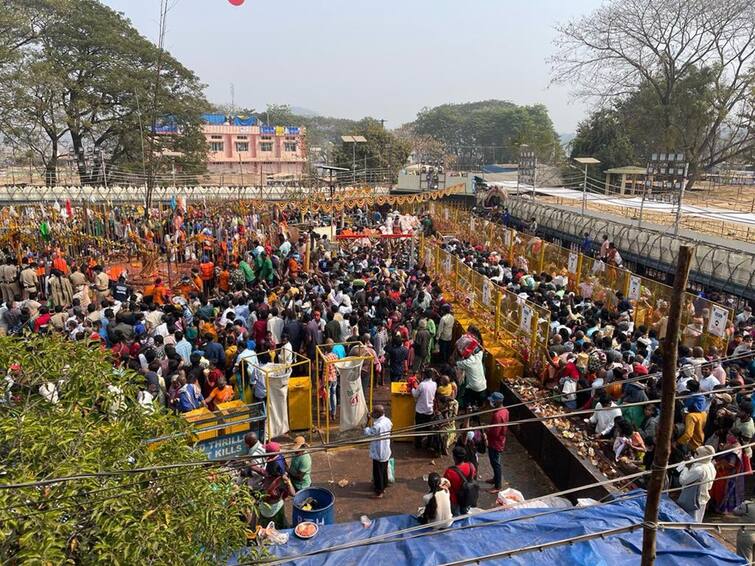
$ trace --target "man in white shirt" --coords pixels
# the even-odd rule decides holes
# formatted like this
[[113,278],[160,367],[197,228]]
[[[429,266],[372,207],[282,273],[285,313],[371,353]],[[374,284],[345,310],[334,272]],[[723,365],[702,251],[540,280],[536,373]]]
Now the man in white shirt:
[[[422,380],[418,386],[412,390],[412,394],[415,399],[415,425],[421,425],[430,422],[434,413],[434,399],[437,388],[437,384],[433,381],[431,372],[425,371],[422,376]],[[416,436],[414,440],[415,448],[421,448],[423,436]],[[426,432],[427,427],[419,427]]]
[[[610,398],[607,393],[602,392],[595,409],[604,409],[602,410],[596,410],[590,418],[584,421],[595,424],[595,435],[601,437],[607,437],[613,429],[615,418],[622,416],[621,409]],[[610,407],[610,409],[605,408]]]
[[448,362],[451,351],[454,324],[455,320],[453,314],[451,314],[451,306],[447,304],[442,307],[444,313],[439,322],[437,330],[438,341],[440,353],[441,362]]
[[369,454],[373,464],[372,475],[373,476],[374,498],[383,498],[385,489],[388,482],[388,462],[391,456],[390,440],[389,436],[392,429],[392,422],[385,415],[384,407],[381,405],[376,405],[373,409],[371,415],[373,422],[372,426],[369,426],[364,429],[365,436],[376,436],[378,438],[369,443]]
[[268,324],[267,328],[271,333],[276,344],[279,344],[281,341],[284,325],[284,321],[279,315],[279,311],[277,307],[273,307],[271,310],[271,315],[268,320]]

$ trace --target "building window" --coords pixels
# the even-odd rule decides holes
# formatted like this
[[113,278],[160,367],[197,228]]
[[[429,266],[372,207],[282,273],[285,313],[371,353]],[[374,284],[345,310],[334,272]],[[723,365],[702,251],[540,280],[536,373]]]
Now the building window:
[[296,152],[297,150],[297,144],[294,142],[285,142],[284,145],[284,151],[289,152]]
[[236,148],[236,152],[240,153],[249,151],[249,143],[247,142],[236,142],[235,146]]
[[247,140],[248,138],[247,136],[237,135],[236,138],[238,140]]
[[223,152],[224,150],[224,146],[223,142],[211,142],[210,145],[210,151],[213,152]]
[[266,135],[262,135],[261,138],[261,140],[265,141],[269,141],[272,140],[272,136]]
[[286,141],[296,141],[296,137],[292,136],[288,136],[284,139],[286,139]]
[[260,145],[260,151],[263,152],[272,152],[273,150],[273,146],[272,142],[262,142]]
[[222,140],[223,138],[223,136],[221,135],[212,135],[211,138],[213,140]]

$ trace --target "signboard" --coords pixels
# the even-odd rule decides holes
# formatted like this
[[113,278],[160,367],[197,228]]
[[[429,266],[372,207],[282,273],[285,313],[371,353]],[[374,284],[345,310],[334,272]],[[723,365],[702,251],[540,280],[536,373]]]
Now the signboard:
[[473,216],[471,216],[470,223],[470,228],[471,232],[474,232],[476,223],[475,222],[475,217]]
[[482,284],[482,301],[485,306],[490,307],[492,303],[492,285],[490,279],[484,278]]
[[246,447],[244,441],[244,437],[249,431],[249,430],[233,434],[198,442],[195,447],[205,452],[209,460],[218,460],[237,457],[245,453]]
[[433,256],[433,250],[432,248],[428,246],[425,251],[425,265],[429,268],[434,267]]
[[635,301],[640,299],[641,293],[641,278],[631,274],[629,282],[628,299]]
[[713,305],[707,329],[710,334],[715,336],[722,337],[724,336],[729,316],[729,310],[722,307]]
[[527,145],[522,145],[520,151],[518,170],[518,185],[528,185],[534,187],[535,185],[537,165],[537,159],[535,154],[533,151],[529,151]]
[[532,331],[532,321],[535,314],[533,308],[526,304],[523,304],[521,312],[520,329],[529,335]]
[[503,242],[505,247],[510,247],[511,243],[511,232],[508,228],[503,231]]
[[444,218],[447,222],[449,219],[449,210],[448,208],[444,208]]
[[572,274],[576,274],[578,267],[578,253],[570,253],[568,259],[568,272]]

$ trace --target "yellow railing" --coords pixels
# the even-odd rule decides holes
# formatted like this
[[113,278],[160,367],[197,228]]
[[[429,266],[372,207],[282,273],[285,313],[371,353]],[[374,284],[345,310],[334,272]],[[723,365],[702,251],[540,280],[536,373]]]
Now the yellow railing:
[[428,272],[438,278],[444,293],[453,295],[455,303],[461,306],[476,318],[480,325],[482,334],[492,337],[495,341],[509,346],[523,361],[533,363],[541,359],[546,353],[548,341],[550,314],[548,310],[536,304],[522,299],[512,292],[500,286],[463,263],[458,257],[445,251],[438,241],[423,238],[420,242],[420,260],[427,268]]
[[[594,301],[601,301],[611,310],[615,310],[618,303],[617,292],[621,292],[634,306],[634,321],[637,326],[643,325],[658,330],[660,338],[664,335],[666,317],[673,290],[670,286],[635,274],[628,270],[604,264],[591,257],[545,241],[539,237],[523,233],[477,217],[458,205],[431,201],[425,208],[431,213],[436,230],[443,235],[449,235],[496,251],[513,266],[524,268],[530,273],[546,273],[550,275],[567,277],[569,288],[579,296],[592,296]],[[686,345],[707,347],[716,346],[721,352],[725,352],[733,325],[733,312],[722,305],[686,292],[680,340]],[[501,310],[508,313],[495,327],[511,328],[519,323],[508,318],[521,315],[503,297]],[[472,276],[462,275],[462,282],[476,281]]]

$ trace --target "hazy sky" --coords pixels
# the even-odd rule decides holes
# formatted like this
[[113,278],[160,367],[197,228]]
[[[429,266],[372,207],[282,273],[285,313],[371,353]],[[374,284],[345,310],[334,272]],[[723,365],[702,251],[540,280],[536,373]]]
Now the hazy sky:
[[[269,103],[283,103],[308,108],[322,114],[356,119],[368,115],[386,120],[391,129],[413,119],[423,106],[498,98],[521,104],[545,103],[559,132],[573,132],[586,110],[582,103],[571,98],[567,87],[549,85],[550,68],[546,60],[553,50],[554,25],[596,8],[601,0],[381,0],[247,0],[242,7],[234,7],[226,0],[172,0],[175,4],[169,14],[166,47],[207,84],[207,96],[212,102],[230,103],[231,82],[235,87],[235,104],[261,110]],[[108,5],[124,13],[145,36],[156,42],[160,0],[104,0]]]

